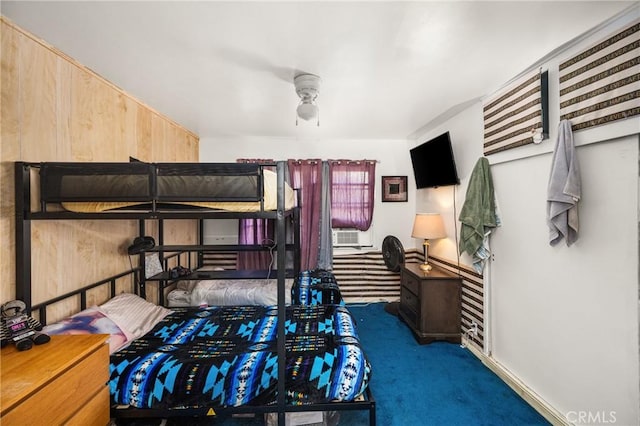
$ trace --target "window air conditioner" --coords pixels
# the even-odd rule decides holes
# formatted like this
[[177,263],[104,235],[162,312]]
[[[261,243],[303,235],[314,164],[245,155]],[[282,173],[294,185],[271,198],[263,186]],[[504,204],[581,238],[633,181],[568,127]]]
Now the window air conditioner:
[[334,247],[369,247],[373,246],[373,237],[371,228],[366,231],[362,231],[354,229],[336,229],[332,230],[332,243]]

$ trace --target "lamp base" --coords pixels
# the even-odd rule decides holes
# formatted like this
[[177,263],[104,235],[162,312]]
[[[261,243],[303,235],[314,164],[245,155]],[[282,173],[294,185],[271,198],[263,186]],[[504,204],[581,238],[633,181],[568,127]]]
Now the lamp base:
[[432,266],[429,264],[425,262],[425,263],[420,264],[419,267],[423,272],[428,272],[432,270]]

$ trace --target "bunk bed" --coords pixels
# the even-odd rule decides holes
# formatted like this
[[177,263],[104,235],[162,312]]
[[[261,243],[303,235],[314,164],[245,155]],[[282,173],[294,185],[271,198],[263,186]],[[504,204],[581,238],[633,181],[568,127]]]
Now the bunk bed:
[[[246,307],[176,308],[175,313],[166,317],[182,316],[179,321],[188,322],[192,316],[206,317],[215,322],[235,317],[270,318],[266,323],[278,324],[264,333],[274,333],[275,339],[263,342],[276,355],[277,373],[266,387],[270,389],[269,397],[260,397],[248,404],[231,404],[227,401],[187,403],[174,402],[167,405],[136,407],[133,403],[124,408],[114,404],[111,417],[150,417],[201,416],[216,413],[277,413],[278,425],[285,425],[285,413],[301,411],[368,410],[370,425],[375,425],[375,402],[366,383],[360,383],[361,389],[357,400],[335,398],[325,401],[315,399],[297,400],[288,397],[290,382],[285,375],[287,370],[287,351],[291,351],[290,330],[285,327],[310,316],[311,309],[320,322],[337,315],[337,321],[348,323],[349,313],[340,305],[288,306],[285,302],[285,279],[299,276],[299,212],[291,190],[285,182],[285,162],[264,165],[231,163],[39,163],[17,162],[15,166],[16,248],[16,298],[23,300],[32,312],[37,312],[41,322],[46,323],[47,306],[69,297],[80,297],[80,308],[86,309],[86,292],[96,286],[110,285],[111,297],[115,296],[115,280],[124,273],[35,305],[31,304],[31,222],[35,220],[139,220],[140,238],[144,233],[146,221],[158,221],[159,245],[141,250],[138,267],[129,272],[136,276],[136,293],[144,300],[146,283],[151,280],[159,285],[160,304],[163,304],[164,289],[176,281],[167,269],[151,277],[144,273],[147,252],[157,252],[161,260],[171,252],[175,257],[186,252],[189,269],[193,252],[198,260],[193,270],[194,277],[180,278],[274,278],[277,284],[277,306]],[[198,271],[203,253],[218,250],[222,251],[273,250],[274,247],[233,245],[204,245],[202,221],[217,218],[262,218],[275,220],[277,265],[274,271],[263,271]],[[163,245],[163,219],[199,219],[198,245]],[[141,350],[149,343],[137,338],[119,357],[127,351]],[[287,253],[293,251],[293,269],[286,269]],[[151,334],[162,334],[163,320],[152,329]],[[340,338],[353,344],[353,337],[346,332]],[[287,229],[293,229],[293,243],[287,242]],[[33,196],[38,196],[37,208],[32,207]],[[268,168],[275,168],[274,174]],[[239,308],[240,312],[230,310]]]

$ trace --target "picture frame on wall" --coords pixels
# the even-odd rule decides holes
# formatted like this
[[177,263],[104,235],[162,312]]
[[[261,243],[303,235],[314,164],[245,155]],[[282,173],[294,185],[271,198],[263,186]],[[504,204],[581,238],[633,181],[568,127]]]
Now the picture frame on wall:
[[407,180],[407,176],[382,176],[382,202],[408,202]]

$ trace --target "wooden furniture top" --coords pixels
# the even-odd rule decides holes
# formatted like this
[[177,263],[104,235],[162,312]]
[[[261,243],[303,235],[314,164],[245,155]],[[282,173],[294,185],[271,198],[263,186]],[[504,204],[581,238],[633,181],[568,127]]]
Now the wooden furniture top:
[[33,393],[91,353],[97,350],[107,342],[108,335],[100,334],[89,334],[85,335],[57,335],[51,336],[51,341],[42,345],[34,345],[31,349],[24,351],[18,351],[12,343],[0,351],[0,413],[4,413],[27,398]]
[[408,271],[415,275],[419,278],[426,278],[449,279],[460,279],[461,277],[456,274],[432,265],[433,266],[431,271],[427,272],[421,271],[419,263],[406,263],[402,266]]

